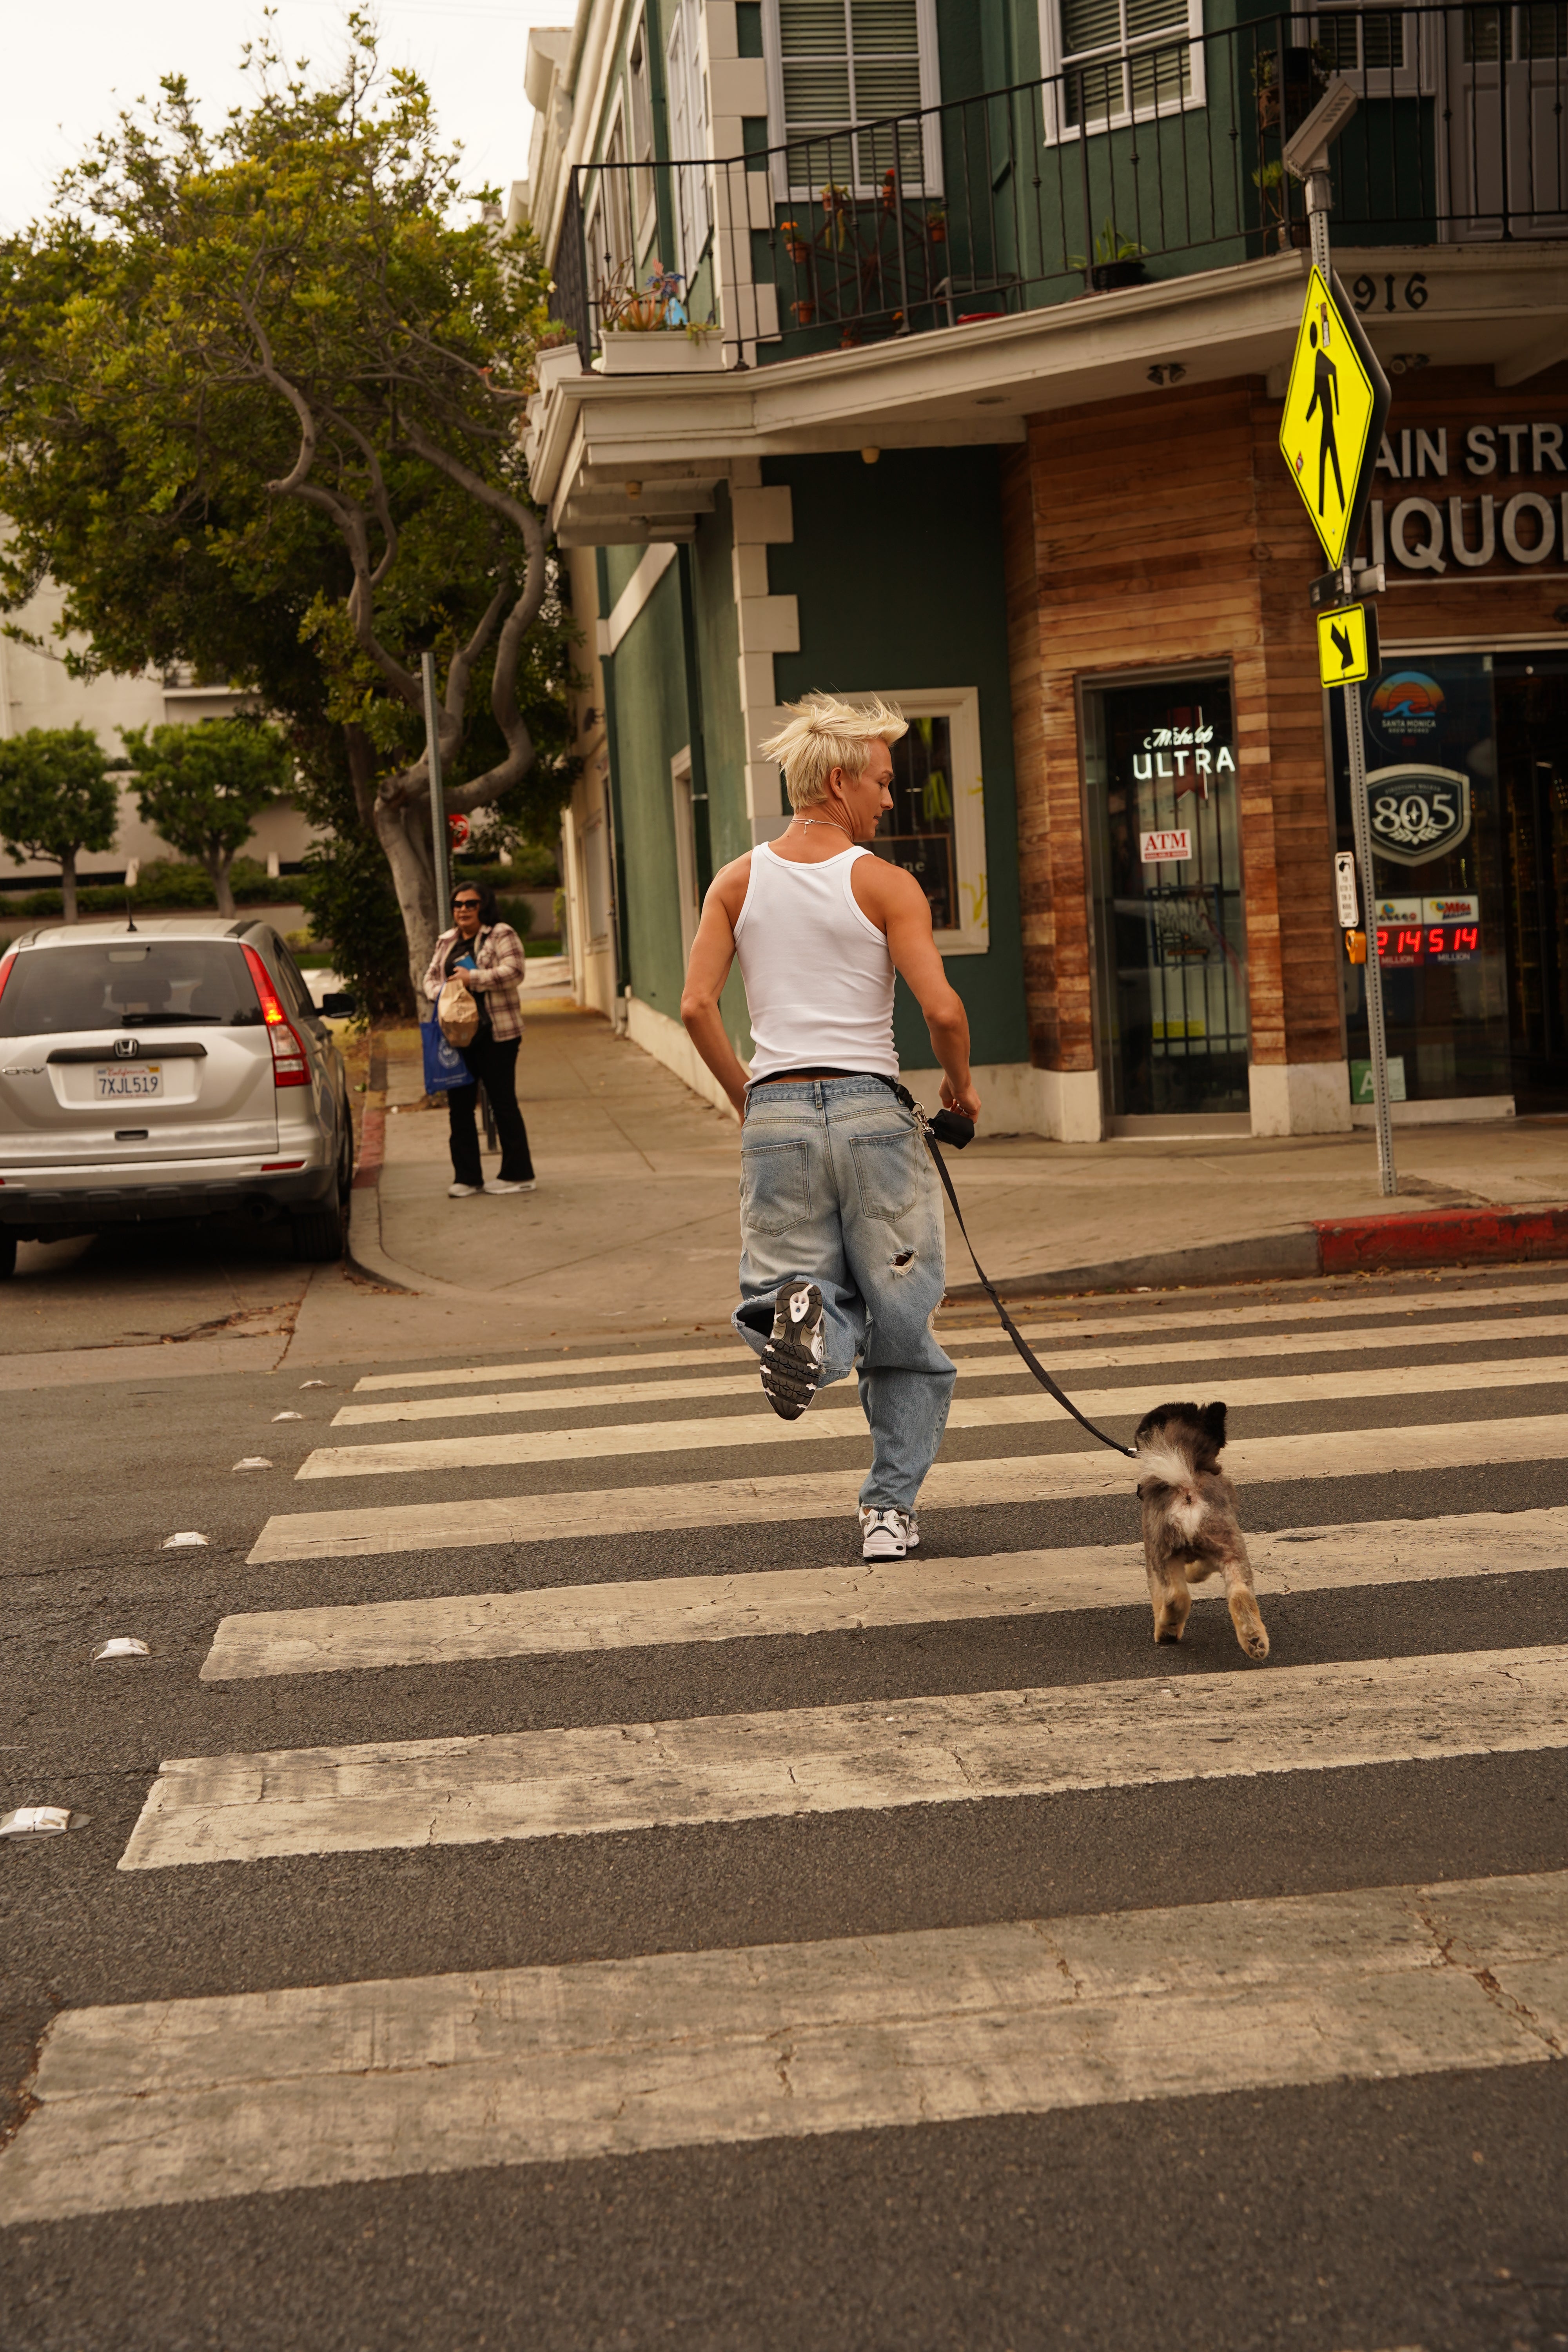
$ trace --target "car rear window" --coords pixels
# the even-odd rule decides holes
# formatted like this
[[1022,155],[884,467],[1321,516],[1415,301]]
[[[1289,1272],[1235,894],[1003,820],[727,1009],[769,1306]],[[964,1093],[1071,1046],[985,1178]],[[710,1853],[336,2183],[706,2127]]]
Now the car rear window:
[[251,1024],[261,1019],[255,991],[239,946],[222,941],[121,939],[20,951],[0,1001],[0,1036],[14,1037],[144,1026]]

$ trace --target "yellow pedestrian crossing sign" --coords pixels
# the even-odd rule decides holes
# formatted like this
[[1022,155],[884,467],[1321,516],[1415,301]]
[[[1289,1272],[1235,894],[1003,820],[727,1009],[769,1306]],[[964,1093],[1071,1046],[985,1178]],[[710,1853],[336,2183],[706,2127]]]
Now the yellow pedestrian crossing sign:
[[1279,446],[1331,564],[1337,567],[1353,551],[1367,500],[1390,398],[1387,380],[1336,277],[1331,284],[1315,267],[1311,270],[1287,390]]
[[1358,604],[1318,614],[1317,623],[1321,682],[1325,688],[1363,683],[1379,664],[1376,616],[1363,604]]

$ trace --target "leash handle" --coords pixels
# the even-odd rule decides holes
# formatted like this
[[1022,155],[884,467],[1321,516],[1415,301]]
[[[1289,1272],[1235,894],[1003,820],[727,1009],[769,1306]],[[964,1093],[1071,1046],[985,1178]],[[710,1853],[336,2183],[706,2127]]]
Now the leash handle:
[[[1004,1329],[1034,1378],[1093,1437],[1125,1458],[1137,1459],[1137,1448],[1125,1445],[1103,1432],[1079,1411],[1034,1354],[1009,1315],[1000,1297],[981,1265],[965,1225],[961,1208],[932,1123],[908,1090],[900,1085],[891,1087],[900,1099],[913,1113],[931,1157],[982,1286],[995,1310]],[[962,1150],[973,1136],[973,1123],[964,1118],[970,1133],[961,1139],[952,1133],[945,1139]],[[963,1116],[943,1112],[940,1118]]]

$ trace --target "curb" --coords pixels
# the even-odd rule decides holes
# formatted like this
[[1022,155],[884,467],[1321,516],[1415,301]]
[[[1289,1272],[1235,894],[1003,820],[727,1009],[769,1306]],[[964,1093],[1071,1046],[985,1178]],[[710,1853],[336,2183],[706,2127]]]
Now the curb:
[[[1319,1221],[1279,1234],[1003,1279],[994,1286],[1004,1298],[1178,1286],[1209,1286],[1280,1279],[1305,1279],[1383,1268],[1450,1267],[1503,1260],[1515,1262],[1568,1259],[1568,1204],[1535,1209],[1458,1208]],[[950,1285],[944,1297],[948,1304],[984,1301],[986,1292],[975,1282]]]

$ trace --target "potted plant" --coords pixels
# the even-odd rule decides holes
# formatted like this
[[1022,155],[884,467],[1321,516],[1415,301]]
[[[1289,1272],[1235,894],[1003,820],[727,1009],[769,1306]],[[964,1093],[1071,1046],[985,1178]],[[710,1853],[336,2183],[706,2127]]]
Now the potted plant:
[[1142,263],[1148,248],[1122,236],[1112,218],[1108,218],[1096,241],[1092,266],[1083,255],[1068,255],[1069,267],[1086,273],[1093,290],[1112,290],[1149,283],[1149,274]]
[[810,327],[815,321],[815,303],[809,299],[802,299],[792,303],[791,308],[797,325],[801,327]]
[[947,235],[947,226],[944,212],[938,208],[928,213],[926,219],[926,233],[930,242],[934,245],[945,244]]
[[843,184],[830,182],[825,185],[821,193],[821,201],[834,244],[841,250],[847,239],[847,219],[851,207],[850,190]]
[[691,320],[685,299],[685,280],[655,258],[649,277],[639,289],[626,271],[603,280],[597,295],[601,329],[598,367],[603,373],[689,373],[722,370],[724,351],[714,323]]
[[811,248],[795,220],[787,220],[780,225],[780,233],[784,240],[784,249],[790,260],[797,267],[805,265],[810,259]]

